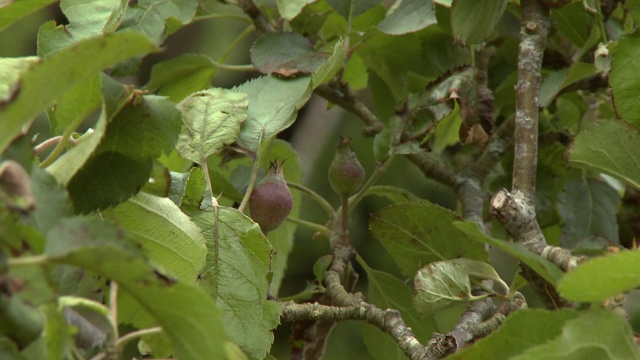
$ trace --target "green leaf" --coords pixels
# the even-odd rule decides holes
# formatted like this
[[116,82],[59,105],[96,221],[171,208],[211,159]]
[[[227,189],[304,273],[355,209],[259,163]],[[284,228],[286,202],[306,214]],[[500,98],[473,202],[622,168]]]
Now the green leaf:
[[568,309],[553,311],[538,309],[523,309],[510,315],[500,327],[488,336],[478,341],[464,350],[450,356],[449,358],[455,360],[485,360],[489,353],[493,359],[511,359],[528,348],[547,343],[560,335],[565,324],[572,319],[576,318],[580,315],[576,310]]
[[429,26],[436,25],[437,21],[435,15],[435,10],[431,0],[405,0],[397,2],[390,9],[385,18],[378,24],[378,28],[383,32],[392,35],[400,35],[415,32],[423,29]]
[[422,200],[422,199],[408,190],[400,187],[383,185],[377,185],[371,187],[367,189],[366,194],[369,195],[374,195],[382,197],[385,197],[395,203],[414,202],[418,202]]
[[609,244],[619,244],[618,227],[615,215],[617,207],[622,197],[609,185],[601,181],[583,177],[567,182],[558,199],[558,210],[564,221],[562,228],[561,246],[570,249],[574,248],[582,241],[591,238],[605,238]]
[[46,338],[47,350],[47,359],[52,360],[60,360],[72,358],[71,353],[71,348],[74,343],[71,334],[70,326],[65,320],[63,313],[63,309],[53,303],[43,305],[41,309],[46,319],[44,333]]
[[168,35],[180,28],[181,24],[189,23],[195,15],[197,9],[198,1],[194,0],[139,0],[136,5],[128,7],[123,18],[121,28],[130,28],[147,35],[156,45],[160,45]]
[[406,276],[412,277],[421,266],[435,261],[446,260],[462,257],[479,260],[486,260],[487,255],[482,244],[474,241],[465,233],[453,225],[455,216],[453,212],[428,202],[408,203],[393,205],[382,209],[373,214],[370,221],[370,230],[374,237],[381,242]]
[[210,58],[203,55],[195,54],[186,54],[155,64],[152,68],[149,82],[145,86],[150,92],[157,92],[161,95],[168,96],[172,101],[176,103],[182,100],[188,95],[193,93],[210,87],[210,83],[217,71]]
[[513,256],[528,266],[546,280],[552,284],[556,284],[559,279],[563,276],[563,272],[556,266],[547,260],[527,250],[523,245],[496,239],[488,236],[481,231],[476,224],[469,222],[455,221],[454,225],[459,229],[465,233],[472,239],[481,243],[488,244],[505,252]]
[[613,52],[613,56],[609,81],[612,91],[616,113],[623,119],[628,121],[637,126],[640,126],[640,104],[637,100],[637,95],[640,91],[640,81],[637,76],[640,71],[640,64],[637,60],[640,55],[640,34],[634,33],[622,38]]
[[74,205],[76,212],[87,213],[97,209],[104,209],[122,202],[134,195],[148,180],[152,167],[152,160],[134,159],[117,152],[106,151],[92,156],[67,184],[67,189]]
[[281,16],[285,19],[290,21],[298,15],[307,4],[308,0],[278,0],[277,2],[278,10]]
[[11,100],[2,103],[0,107],[0,116],[3,120],[0,124],[0,152],[2,152],[24,125],[29,124],[32,120],[66,92],[93,75],[98,71],[133,56],[145,54],[155,50],[155,46],[143,35],[132,32],[118,32],[81,41],[69,47],[63,49],[48,57],[41,62],[22,74],[19,86],[14,92]]
[[558,359],[576,360],[587,359],[640,359],[640,353],[634,339],[630,326],[620,314],[607,310],[596,309],[581,313],[579,317],[567,321],[562,330],[562,334],[556,338],[543,344],[528,349],[519,356],[511,358],[515,360]]
[[312,80],[314,88],[320,85],[328,82],[333,79],[336,74],[341,70],[345,59],[344,45],[344,41],[340,39],[334,46],[333,51],[327,60],[323,62],[321,66],[314,72]]
[[215,303],[203,291],[190,285],[167,278],[150,266],[134,243],[124,238],[124,232],[103,221],[78,217],[63,219],[47,234],[46,254],[56,262],[78,266],[118,282],[119,288],[134,297],[159,323],[174,345],[176,357],[187,359],[225,359],[225,332],[220,320],[220,313]]
[[570,151],[570,164],[576,167],[600,171],[627,182],[636,188],[640,190],[640,155],[637,150],[640,146],[640,132],[637,128],[620,121],[599,121],[587,127],[578,134]]
[[54,177],[47,172],[38,168],[34,167],[31,172],[31,186],[38,205],[35,211],[31,214],[35,226],[40,232],[44,234],[51,228],[62,218],[68,217],[74,214],[74,210],[67,191],[58,183]]
[[91,77],[84,82],[79,84],[63,95],[57,102],[54,108],[47,111],[51,124],[52,134],[61,135],[66,131],[75,129],[90,115],[95,111],[100,108],[101,102],[101,80],[100,76],[96,74],[96,76]]
[[267,300],[269,266],[272,247],[262,233],[258,225],[236,209],[220,206],[202,211],[191,213],[192,218],[201,228],[207,242],[208,249],[205,267],[200,277],[200,287],[215,300],[223,313],[223,321],[230,338],[236,343],[253,359],[263,359],[274,339],[271,331],[278,323],[282,305]]
[[[433,317],[423,316],[419,318],[412,306],[412,290],[406,283],[387,273],[370,268],[363,259],[358,257],[358,261],[367,273],[368,287],[367,300],[382,309],[394,309],[400,311],[405,322],[412,330],[417,339],[426,344],[438,327]],[[363,323],[361,327],[365,344],[371,355],[376,359],[384,360],[391,359],[407,359],[397,344],[389,335],[370,325]]]
[[65,31],[69,33],[77,40],[97,35],[114,32],[119,25],[125,11],[127,7],[128,1],[124,0],[100,0],[88,2],[81,0],[62,0],[59,6],[69,22],[61,31]]
[[462,122],[462,118],[460,114],[460,106],[459,101],[456,101],[453,110],[447,115],[439,121],[433,133],[434,137],[433,149],[436,153],[440,153],[448,146],[454,145],[460,142],[460,137],[459,133]]
[[2,315],[0,318],[0,334],[9,337],[16,345],[21,350],[25,348],[37,340],[40,336],[44,326],[44,320],[40,311],[39,311],[30,304],[15,294],[3,294],[0,298],[0,312]]
[[464,44],[474,44],[484,41],[492,35],[506,8],[508,0],[454,0],[451,9],[451,20],[454,37]]
[[568,68],[557,71],[546,77],[543,82],[540,89],[540,107],[548,107],[561,90],[574,83],[592,76],[596,75],[597,71],[596,67],[592,64],[576,62]]
[[8,58],[0,58],[0,102],[11,101],[11,97],[15,95],[14,91],[18,90],[20,75],[42,61],[40,58],[35,56],[28,56],[30,57]]
[[219,151],[222,147],[235,141],[240,132],[240,127],[247,117],[247,111],[248,103],[246,93],[219,88],[212,88],[205,91],[194,93],[179,103],[177,107],[182,114],[183,123],[176,146],[177,151],[183,157],[199,164],[203,164],[207,157]]
[[254,151],[258,149],[260,142],[265,140],[287,128],[294,122],[298,110],[307,102],[311,95],[311,77],[302,77],[286,80],[270,76],[265,76],[247,82],[233,89],[247,93],[249,102],[248,118],[242,125],[239,141],[245,146]]
[[[148,182],[153,163],[152,159],[160,156],[162,152],[169,153],[173,148],[180,124],[180,115],[171,102],[166,98],[153,95],[146,95],[123,108],[108,125],[103,138],[93,153],[69,181],[67,186],[77,212],[87,212],[98,208],[102,209],[120,203],[138,192],[142,186]],[[55,163],[61,163],[60,159]]]
[[462,302],[474,301],[484,299],[488,295],[476,296],[472,295],[472,285],[479,283],[484,280],[492,280],[501,285],[505,296],[508,288],[496,272],[489,264],[479,261],[462,258],[452,260],[433,262],[426,266],[419,269],[414,279],[414,289],[413,304],[418,314],[433,314]]
[[295,77],[310,74],[316,71],[325,61],[328,57],[328,55],[314,50],[310,41],[298,33],[267,33],[259,37],[253,45],[251,49],[251,62],[258,70],[264,74],[269,75],[273,74],[284,77]]
[[607,254],[604,256],[592,259],[572,270],[559,280],[558,290],[562,296],[572,301],[589,302],[600,302],[612,297],[640,286],[640,270],[637,265],[640,260],[640,252],[634,251],[624,251],[614,254]]
[[189,284],[194,284],[205,263],[206,249],[205,242],[199,227],[192,222],[171,200],[142,193],[139,194],[111,210],[104,212],[105,217],[115,222],[127,232],[128,237],[141,244],[150,258],[158,265],[183,282]]
[[[277,296],[281,284],[284,278],[289,260],[289,255],[293,249],[297,224],[291,222],[285,221],[281,226],[274,230],[269,232],[267,237],[274,249],[274,253],[271,262],[271,266],[272,278],[270,284],[270,291]],[[276,138],[264,151],[261,161],[262,168],[268,168],[269,162],[274,159],[286,160],[283,169],[283,173],[287,181],[291,182],[300,183],[303,175],[299,162],[297,153],[288,142]],[[292,217],[298,217],[301,211],[302,195],[300,191],[292,191],[293,206],[289,214]]]
[[4,30],[8,27],[31,14],[43,8],[49,4],[54,2],[54,0],[31,0],[27,1],[13,1],[7,4],[0,8],[0,32]]
[[581,48],[586,45],[589,38],[589,32],[591,28],[596,26],[591,15],[586,11],[581,3],[574,2],[574,3],[564,5],[562,8],[554,10],[551,14],[551,18],[554,22],[559,32],[570,41],[578,47]]

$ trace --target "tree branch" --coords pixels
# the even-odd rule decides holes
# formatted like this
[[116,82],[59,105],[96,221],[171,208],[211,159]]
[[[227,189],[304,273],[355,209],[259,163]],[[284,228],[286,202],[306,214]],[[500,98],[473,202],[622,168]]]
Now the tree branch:
[[370,109],[364,104],[353,90],[346,84],[340,84],[337,82],[331,82],[333,83],[320,85],[315,89],[315,93],[329,101],[352,113],[362,120],[367,126],[362,131],[365,136],[373,136],[380,132],[384,129],[384,125]]
[[516,88],[516,104],[515,145],[514,151],[515,155],[513,175],[512,192],[523,192],[522,198],[529,206],[534,206],[535,202],[536,169],[537,161],[538,122],[539,104],[538,98],[540,89],[542,63],[546,40],[550,28],[549,11],[539,0],[521,0],[522,14],[522,23],[518,62],[518,82]]

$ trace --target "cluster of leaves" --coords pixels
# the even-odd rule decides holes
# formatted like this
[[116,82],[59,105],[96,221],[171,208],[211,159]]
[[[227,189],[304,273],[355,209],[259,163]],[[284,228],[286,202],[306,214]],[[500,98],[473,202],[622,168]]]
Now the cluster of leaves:
[[[508,185],[514,156],[489,140],[514,117],[520,18],[519,2],[504,0],[407,0],[394,2],[325,0],[309,1],[237,1],[251,18],[207,1],[62,0],[59,5],[69,24],[44,23],[39,29],[37,56],[0,59],[0,339],[0,357],[64,359],[91,356],[175,356],[182,359],[261,358],[268,356],[284,303],[277,301],[299,221],[302,194],[294,189],[293,219],[267,235],[243,212],[259,171],[274,159],[286,159],[285,178],[299,184],[302,174],[295,150],[276,136],[295,123],[298,113],[315,91],[360,116],[375,139],[367,154],[378,163],[362,189],[350,199],[349,208],[366,195],[384,196],[393,204],[372,214],[368,228],[405,278],[415,278],[415,290],[391,273],[377,270],[358,257],[368,279],[367,301],[381,308],[396,308],[424,345],[435,331],[445,331],[434,315],[446,308],[491,296],[511,300],[526,283],[518,274],[508,286],[489,263],[486,244],[508,254],[530,267],[569,300],[596,304],[640,285],[639,254],[629,250],[601,256],[565,274],[548,261],[508,241],[495,220],[488,235],[450,211],[394,186],[371,186],[395,157],[422,155],[463,179],[467,167],[486,152],[505,154],[492,165],[479,190],[482,197]],[[548,242],[582,254],[601,255],[612,247],[634,246],[640,219],[640,119],[638,63],[640,37],[633,31],[640,21],[640,1],[584,1],[556,1],[550,15],[555,27],[549,36],[542,77],[537,200],[537,218]],[[513,357],[640,358],[629,324],[613,312],[592,306],[591,310],[522,310],[512,315],[493,334],[457,356],[502,358]],[[231,89],[209,87],[222,65],[199,54],[184,54],[154,65],[148,83],[137,88],[126,84],[122,77],[137,74],[143,57],[160,50],[167,37],[197,20],[229,15],[259,32],[250,54],[256,77]],[[374,358],[390,359],[404,356],[389,335],[365,323],[361,325],[364,342]],[[0,31],[11,31],[11,25],[54,1],[16,1],[0,9]],[[24,135],[35,119],[45,113],[51,130],[46,139]],[[322,292],[323,271],[329,259],[318,254],[314,292]],[[370,94],[372,105],[367,113],[357,92]],[[317,230],[327,219],[312,219]],[[493,279],[496,291],[482,284]],[[434,170],[433,179],[446,183]]]

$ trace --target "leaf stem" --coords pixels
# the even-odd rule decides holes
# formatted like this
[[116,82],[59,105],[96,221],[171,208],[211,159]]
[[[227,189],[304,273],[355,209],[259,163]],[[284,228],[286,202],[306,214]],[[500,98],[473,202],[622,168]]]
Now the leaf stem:
[[289,217],[285,220],[299,225],[300,225],[321,233],[326,236],[330,236],[331,232],[330,229],[325,226],[315,223],[299,219],[300,218],[290,217]]
[[[205,180],[207,184],[207,189],[209,190],[209,194],[208,194],[211,198],[211,200],[212,206],[217,207],[218,205],[217,199],[213,196],[213,191],[212,184],[209,173],[208,166],[206,158],[205,158],[201,160],[201,164],[203,172],[204,172]],[[205,196],[207,195],[205,191]]]
[[261,154],[260,148],[262,143],[263,133],[261,131],[260,136],[258,143],[258,149],[255,154],[255,158],[253,163],[251,175],[249,183],[246,191],[240,205],[239,204],[238,210],[244,213],[246,208],[248,204],[249,199],[253,191],[259,168],[260,160],[260,152]]
[[38,265],[42,265],[47,263],[50,259],[47,254],[40,254],[42,255],[27,256],[23,257],[11,258],[7,261],[9,266],[21,266]]
[[37,154],[44,149],[42,148],[48,146],[51,142],[55,142],[56,146],[43,162],[38,166],[41,168],[46,168],[56,160],[64,150],[67,144],[67,143],[76,144],[75,140],[71,139],[71,134],[75,131],[75,127],[70,127],[64,130],[63,135],[52,138],[38,145],[35,150]]
[[[117,324],[118,315],[117,299],[118,293],[118,283],[112,280],[110,283],[109,302],[109,309],[110,317],[114,323]],[[118,329],[117,325],[113,329],[113,339],[118,339],[119,337]]]
[[302,185],[297,183],[287,182],[287,185],[292,188],[299,190],[308,196],[319,204],[325,211],[330,219],[335,215],[335,211],[331,204],[325,200],[322,196],[310,189]]
[[214,66],[219,69],[238,72],[248,72],[257,71],[257,69],[252,65],[230,65],[219,63],[220,62],[211,61]]
[[144,336],[148,335],[157,334],[162,332],[162,327],[153,327],[151,328],[143,329],[132,332],[125,335],[117,340],[116,347],[119,354],[126,344],[131,341]]
[[387,170],[391,163],[395,155],[391,155],[387,160],[382,163],[377,163],[373,173],[367,180],[361,189],[354,195],[350,197],[348,203],[348,207],[349,211],[352,209],[367,195],[369,188],[371,188],[382,174]]

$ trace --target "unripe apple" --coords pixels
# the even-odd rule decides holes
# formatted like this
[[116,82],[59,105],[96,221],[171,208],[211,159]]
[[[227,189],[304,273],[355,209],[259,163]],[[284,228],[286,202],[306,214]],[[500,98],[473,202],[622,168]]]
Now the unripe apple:
[[279,227],[289,214],[293,206],[293,199],[283,174],[282,167],[284,161],[279,163],[276,159],[270,166],[263,180],[258,183],[251,194],[249,201],[249,208],[252,220],[259,224],[264,234],[265,234]]
[[329,168],[329,180],[333,189],[340,194],[346,194],[355,192],[361,187],[365,176],[365,171],[356,156],[351,145],[351,139],[341,138],[334,158]]

